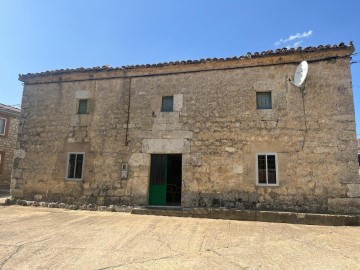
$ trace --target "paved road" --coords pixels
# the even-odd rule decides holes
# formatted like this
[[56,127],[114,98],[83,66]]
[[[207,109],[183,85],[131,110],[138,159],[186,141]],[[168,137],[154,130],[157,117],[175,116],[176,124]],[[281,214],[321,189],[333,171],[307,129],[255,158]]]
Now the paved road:
[[14,206],[9,207],[0,207],[0,269],[174,269],[334,269],[360,269],[360,227],[330,227],[252,222],[149,216],[139,216],[126,213],[93,212]]

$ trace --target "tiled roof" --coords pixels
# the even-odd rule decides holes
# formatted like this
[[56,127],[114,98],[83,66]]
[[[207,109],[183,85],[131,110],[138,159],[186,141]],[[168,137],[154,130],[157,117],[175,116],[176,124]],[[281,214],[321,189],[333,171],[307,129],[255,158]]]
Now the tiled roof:
[[237,56],[226,58],[211,58],[196,60],[179,61],[171,62],[166,62],[154,64],[132,65],[123,66],[119,67],[111,67],[106,65],[101,67],[100,66],[89,68],[63,69],[48,71],[37,73],[19,74],[19,80],[20,80],[32,77],[41,76],[57,75],[60,74],[76,72],[103,71],[122,70],[126,70],[140,68],[159,67],[168,66],[183,65],[196,64],[210,62],[222,62],[245,59],[254,58],[258,58],[268,56],[279,56],[292,54],[297,53],[303,53],[325,51],[347,48],[354,48],[352,41],[347,46],[342,42],[337,45],[321,45],[317,47],[308,47],[304,48],[300,47],[287,49],[287,48],[278,49],[274,51],[272,50],[265,51],[252,53],[248,52],[245,56]]
[[6,112],[18,114],[20,113],[21,109],[11,106],[3,104],[0,103],[0,110]]

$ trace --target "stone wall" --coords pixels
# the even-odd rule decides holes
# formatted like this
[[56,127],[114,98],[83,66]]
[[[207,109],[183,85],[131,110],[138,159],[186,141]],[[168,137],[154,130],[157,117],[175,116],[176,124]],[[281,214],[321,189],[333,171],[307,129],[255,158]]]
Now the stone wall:
[[[18,198],[75,203],[148,205],[150,158],[152,153],[182,153],[182,207],[232,207],[250,209],[270,209],[315,212],[359,212],[359,180],[356,150],[354,110],[348,51],[341,52],[331,60],[327,60],[332,52],[326,53],[295,54],[287,57],[271,57],[258,60],[249,60],[252,65],[216,63],[200,65],[202,70],[191,72],[194,67],[182,66],[151,68],[141,68],[128,71],[118,70],[93,74],[84,72],[61,75],[61,81],[57,75],[40,76],[25,82],[22,107],[24,111],[20,121],[20,133],[12,184],[12,194]],[[256,153],[276,152],[278,159],[279,187],[262,187],[256,185]],[[67,152],[85,152],[84,180],[80,181],[65,180]],[[288,81],[293,75],[297,65],[301,60],[309,60],[309,72],[304,93]],[[256,91],[272,91],[273,106],[272,110],[256,110]],[[160,112],[162,96],[174,95],[174,112]],[[90,98],[89,114],[83,115],[76,114],[78,98]],[[121,179],[121,165],[124,161],[129,163],[129,179]]]
[[19,121],[18,116],[4,112],[0,110],[0,117],[7,119],[7,124],[5,135],[0,135],[0,153],[3,159],[0,166],[0,189],[9,189],[10,185],[12,168],[13,166],[13,155],[16,145]]

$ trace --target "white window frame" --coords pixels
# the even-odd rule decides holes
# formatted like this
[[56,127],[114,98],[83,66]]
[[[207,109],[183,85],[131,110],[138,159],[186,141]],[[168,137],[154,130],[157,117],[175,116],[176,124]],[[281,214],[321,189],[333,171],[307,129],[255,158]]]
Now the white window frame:
[[6,132],[7,124],[7,118],[1,117],[0,118],[0,119],[4,119],[5,120],[4,131],[3,133],[0,133],[1,136],[5,136]]
[[[85,158],[85,152],[68,152],[67,155],[67,160],[65,179],[67,180],[80,181],[84,179],[84,174]],[[72,154],[81,154],[83,155],[82,172],[81,176],[83,176],[80,178],[68,178],[69,161],[71,153]]]
[[[263,153],[256,153],[256,185],[259,186],[271,187],[271,186],[275,187],[279,186],[279,178],[278,161],[278,157],[277,153],[273,152],[265,152]],[[265,183],[267,184],[261,183],[259,183],[258,165],[258,156],[261,155],[265,155],[266,157],[266,175],[268,174],[267,163],[267,156],[269,155],[273,155],[275,156],[276,174],[276,184],[271,184]],[[267,181],[268,183],[268,179],[266,179]]]

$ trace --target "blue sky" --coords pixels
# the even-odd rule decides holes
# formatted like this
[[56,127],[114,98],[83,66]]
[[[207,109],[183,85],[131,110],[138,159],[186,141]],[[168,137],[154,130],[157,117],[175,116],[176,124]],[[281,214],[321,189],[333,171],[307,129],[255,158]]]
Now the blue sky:
[[[21,103],[22,86],[18,79],[18,74],[56,69],[100,66],[104,65],[117,66],[214,57],[227,57],[243,55],[249,52],[263,51],[288,46],[313,46],[353,41],[356,47],[360,48],[360,1],[295,1],[241,0],[235,1],[195,0],[167,1],[153,0],[112,1],[72,0],[51,1],[39,0],[0,0],[0,103],[12,105]],[[360,137],[360,64],[352,64],[353,85],[356,113],[357,133]],[[360,61],[360,53],[353,58]]]

